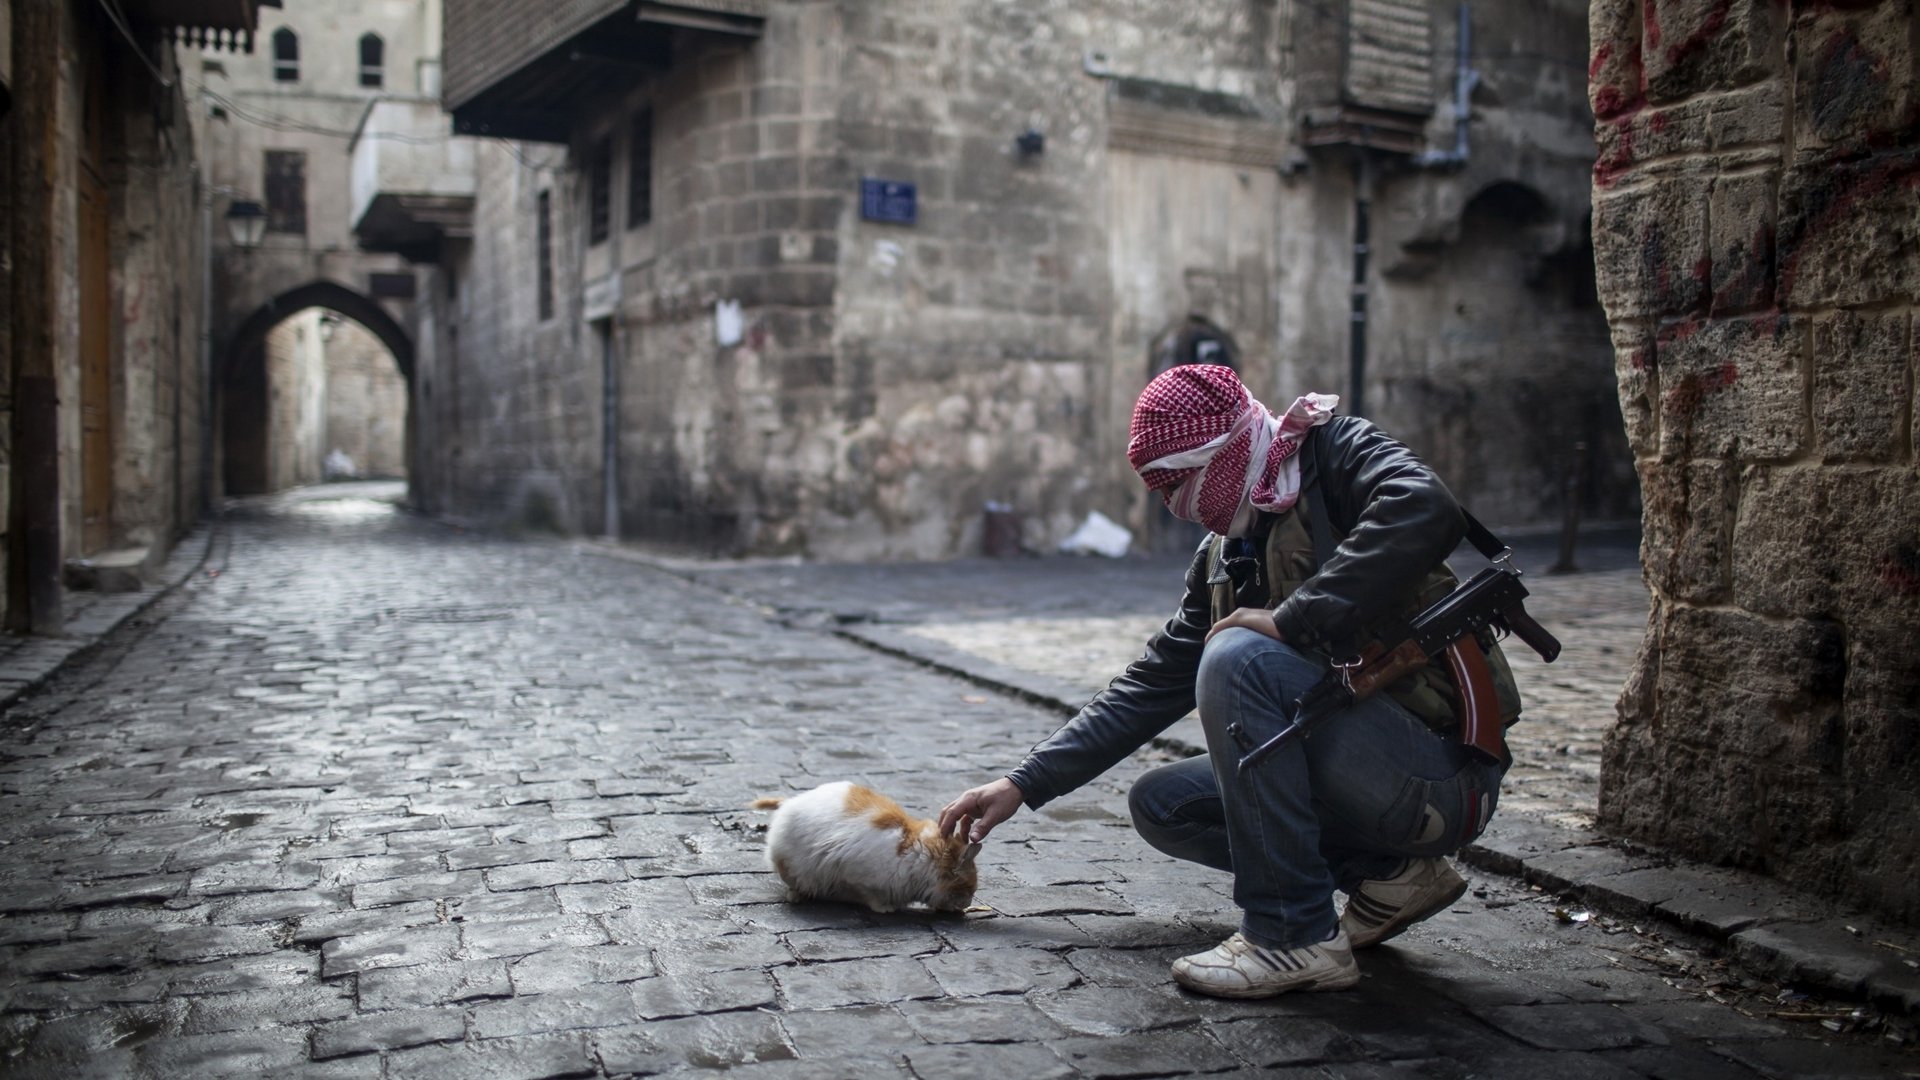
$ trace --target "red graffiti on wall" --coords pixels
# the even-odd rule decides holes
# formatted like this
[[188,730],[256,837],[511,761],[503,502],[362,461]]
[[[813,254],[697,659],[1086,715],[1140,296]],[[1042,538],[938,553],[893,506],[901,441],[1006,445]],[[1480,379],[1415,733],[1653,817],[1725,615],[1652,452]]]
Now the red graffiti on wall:
[[1920,548],[1909,544],[1902,545],[1884,556],[1881,562],[1879,577],[1881,583],[1891,591],[1903,597],[1920,596]]

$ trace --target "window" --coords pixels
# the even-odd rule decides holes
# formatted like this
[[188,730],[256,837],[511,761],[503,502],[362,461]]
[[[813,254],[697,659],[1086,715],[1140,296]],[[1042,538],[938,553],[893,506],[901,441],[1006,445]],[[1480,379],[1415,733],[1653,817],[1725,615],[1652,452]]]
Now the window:
[[297,35],[290,28],[282,27],[272,34],[273,66],[273,77],[276,82],[293,82],[299,80],[299,44]]
[[639,111],[633,118],[629,138],[627,206],[627,227],[631,229],[650,223],[652,213],[653,117],[650,109]]
[[536,245],[538,316],[541,321],[551,320],[554,315],[551,203],[550,192],[542,191],[537,198],[537,234]]
[[609,237],[611,221],[611,184],[612,178],[611,139],[604,137],[594,143],[589,155],[587,164],[589,188],[588,196],[589,244],[596,244],[606,241]]
[[382,88],[384,81],[384,42],[377,34],[367,33],[359,39],[359,60],[360,66],[359,85],[364,88]]
[[305,153],[297,151],[269,150],[265,152],[264,172],[267,207],[267,231],[303,235],[306,231],[306,207],[304,175]]

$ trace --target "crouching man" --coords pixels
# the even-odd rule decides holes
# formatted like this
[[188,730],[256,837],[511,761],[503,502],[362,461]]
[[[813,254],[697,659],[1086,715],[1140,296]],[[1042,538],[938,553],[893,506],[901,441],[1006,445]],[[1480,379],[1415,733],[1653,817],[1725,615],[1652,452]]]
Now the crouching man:
[[[1231,873],[1242,927],[1217,947],[1175,961],[1175,981],[1202,994],[1240,998],[1352,987],[1360,977],[1353,952],[1380,943],[1449,906],[1467,887],[1445,858],[1485,829],[1510,757],[1492,760],[1457,740],[1456,695],[1446,664],[1437,662],[1357,704],[1243,773],[1235,767],[1243,747],[1228,730],[1259,743],[1286,726],[1288,705],[1375,630],[1405,618],[1450,591],[1454,580],[1443,564],[1466,530],[1462,510],[1435,473],[1407,448],[1362,419],[1332,415],[1337,398],[1308,394],[1277,416],[1255,400],[1229,367],[1193,365],[1173,368],[1152,381],[1135,404],[1128,451],[1130,463],[1175,515],[1212,530],[1188,569],[1180,609],[1118,678],[1003,778],[964,792],[942,810],[942,830],[972,816],[975,842],[1024,805],[1037,808],[1109,770],[1197,705],[1210,752],[1142,774],[1129,794],[1134,827],[1165,854]],[[1488,656],[1503,721],[1517,717],[1520,700],[1496,648]],[[1336,917],[1334,891],[1347,893],[1345,912]]]

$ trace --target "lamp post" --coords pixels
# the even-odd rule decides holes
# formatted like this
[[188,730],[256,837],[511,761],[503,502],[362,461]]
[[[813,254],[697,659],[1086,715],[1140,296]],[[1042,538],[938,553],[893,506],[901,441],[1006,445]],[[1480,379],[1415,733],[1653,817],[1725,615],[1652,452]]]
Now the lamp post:
[[257,247],[262,241],[267,227],[267,212],[259,202],[248,200],[234,200],[229,205],[225,218],[231,242],[236,248],[249,249]]

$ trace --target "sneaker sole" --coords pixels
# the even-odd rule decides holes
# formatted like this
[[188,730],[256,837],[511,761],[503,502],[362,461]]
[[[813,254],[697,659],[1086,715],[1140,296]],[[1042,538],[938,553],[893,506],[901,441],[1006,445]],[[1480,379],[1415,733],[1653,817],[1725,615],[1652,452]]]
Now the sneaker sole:
[[1370,934],[1348,929],[1352,949],[1373,947],[1397,936],[1413,925],[1433,916],[1448,907],[1465,894],[1469,885],[1465,880],[1457,878],[1457,883],[1429,904],[1417,910],[1403,910],[1400,915],[1384,924]]
[[1251,987],[1233,989],[1196,986],[1175,976],[1175,982],[1195,993],[1205,996],[1236,999],[1260,999],[1281,996],[1288,993],[1344,990],[1354,987],[1359,982],[1360,974],[1356,971],[1349,974],[1321,979],[1307,980],[1276,989]]

